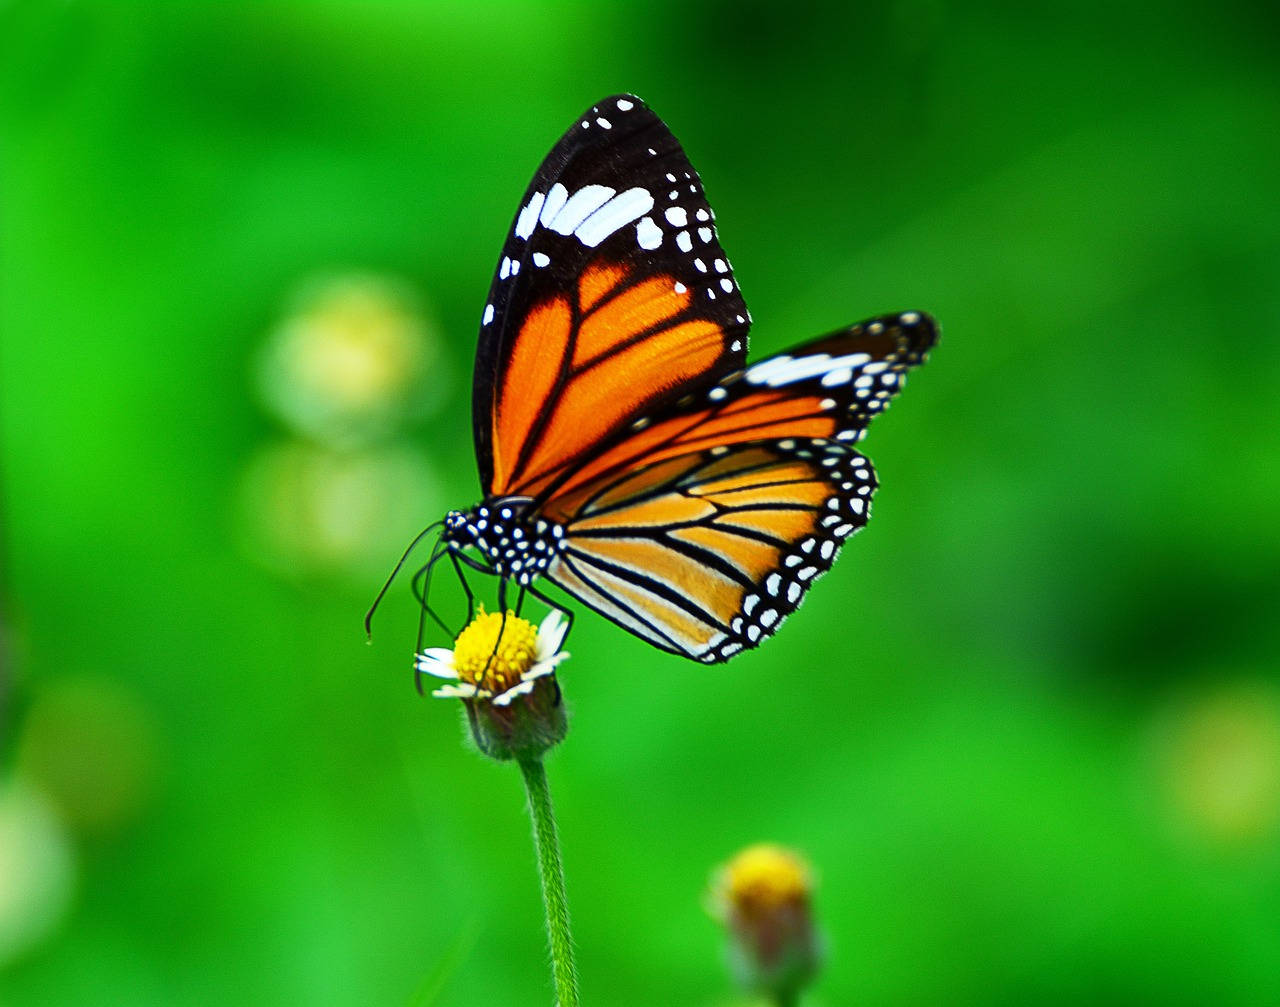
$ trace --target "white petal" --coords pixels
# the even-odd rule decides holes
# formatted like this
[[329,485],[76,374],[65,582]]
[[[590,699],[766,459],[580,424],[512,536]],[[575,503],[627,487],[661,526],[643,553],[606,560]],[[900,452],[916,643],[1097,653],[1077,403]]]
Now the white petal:
[[559,611],[553,609],[541,622],[537,636],[537,656],[540,661],[547,659],[559,651],[568,628],[568,624]]
[[432,693],[433,697],[442,698],[456,698],[465,699],[474,698],[477,693],[476,687],[468,683],[462,683],[458,685],[446,685],[436,690]]
[[493,705],[507,706],[517,695],[529,693],[535,687],[535,682],[531,681],[522,681],[493,699]]
[[570,657],[570,653],[566,651],[560,651],[538,664],[542,665],[546,665],[553,669]]
[[521,681],[531,681],[548,675],[553,673],[558,660],[548,659],[550,660],[535,663],[531,668],[522,674]]
[[418,655],[416,666],[419,671],[439,677],[456,680],[458,676],[453,661],[453,651],[447,648],[431,648]]

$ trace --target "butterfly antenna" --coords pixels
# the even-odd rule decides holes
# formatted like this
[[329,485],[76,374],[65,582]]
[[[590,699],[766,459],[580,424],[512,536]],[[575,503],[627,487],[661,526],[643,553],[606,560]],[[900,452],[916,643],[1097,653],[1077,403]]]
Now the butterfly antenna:
[[414,538],[398,561],[367,612],[364,621],[367,639],[371,639],[371,625],[373,617],[382,600],[410,555],[420,542],[432,531],[442,525],[444,521],[437,521],[427,527]]

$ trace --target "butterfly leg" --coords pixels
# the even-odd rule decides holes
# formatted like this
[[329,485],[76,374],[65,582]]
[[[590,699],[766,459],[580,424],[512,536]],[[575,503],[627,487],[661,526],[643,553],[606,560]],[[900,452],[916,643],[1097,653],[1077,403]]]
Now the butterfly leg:
[[567,640],[572,630],[574,621],[574,613],[570,610],[555,602],[539,591],[531,586],[522,587],[522,595],[527,590],[528,594],[544,604],[549,608],[559,612],[565,617],[567,624],[563,640]]
[[[414,573],[411,583],[411,590],[416,600],[425,614],[430,616],[445,633],[451,636],[455,635],[444,622],[440,616],[430,606],[428,602],[432,571],[435,563],[441,558],[438,547],[433,553],[427,564]],[[422,641],[420,632],[419,639],[419,650]]]
[[[468,611],[466,622],[468,624],[473,620],[475,612],[475,601],[473,593],[462,570],[462,562],[456,552],[450,550],[450,558],[467,599]],[[474,567],[470,561],[466,564]],[[463,556],[463,560],[468,559]]]
[[[533,587],[527,586],[522,588],[522,599],[525,589],[533,597],[541,602],[551,609],[559,612],[566,618],[566,630],[561,642],[561,649],[573,629],[574,615],[572,611],[556,603]],[[555,686],[555,705],[559,706],[562,696],[560,686],[558,681],[553,674],[552,681]]]
[[[437,543],[427,563],[415,573],[411,581],[411,589],[420,606],[420,611],[417,644],[417,653],[423,652],[426,633],[426,622],[428,615],[450,638],[454,635],[438,614],[430,606],[428,601],[432,570],[436,562],[442,558],[441,547]],[[415,670],[415,687],[420,695],[424,694],[422,683],[422,672]]]

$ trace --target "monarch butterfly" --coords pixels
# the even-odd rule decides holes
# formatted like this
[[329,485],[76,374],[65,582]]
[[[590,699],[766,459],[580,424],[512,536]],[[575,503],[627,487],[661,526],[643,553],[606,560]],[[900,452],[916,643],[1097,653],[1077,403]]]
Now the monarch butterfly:
[[761,362],[746,364],[749,318],[698,176],[671,131],[638,97],[623,93],[593,104],[565,133],[535,173],[509,231],[482,316],[473,382],[473,434],[484,499],[470,510],[449,512],[435,548],[414,582],[423,610],[445,626],[425,602],[430,569],[442,557],[497,577],[501,611],[509,584],[559,609],[534,586],[545,579],[630,632],[661,649],[706,663],[722,662],[772,635],[831,564],[845,539],[866,524],[877,480],[857,442],[937,340],[936,324],[922,312],[899,313],[855,324]]

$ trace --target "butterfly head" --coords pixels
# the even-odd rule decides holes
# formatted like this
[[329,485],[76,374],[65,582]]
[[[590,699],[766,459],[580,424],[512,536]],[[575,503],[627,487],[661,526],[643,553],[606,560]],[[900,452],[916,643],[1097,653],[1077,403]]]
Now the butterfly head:
[[527,497],[505,497],[486,501],[467,511],[451,511],[445,518],[444,538],[451,548],[476,548],[498,576],[512,579],[521,584],[528,584],[545,572],[558,552],[564,547],[563,526],[536,516],[531,509],[531,499]]

